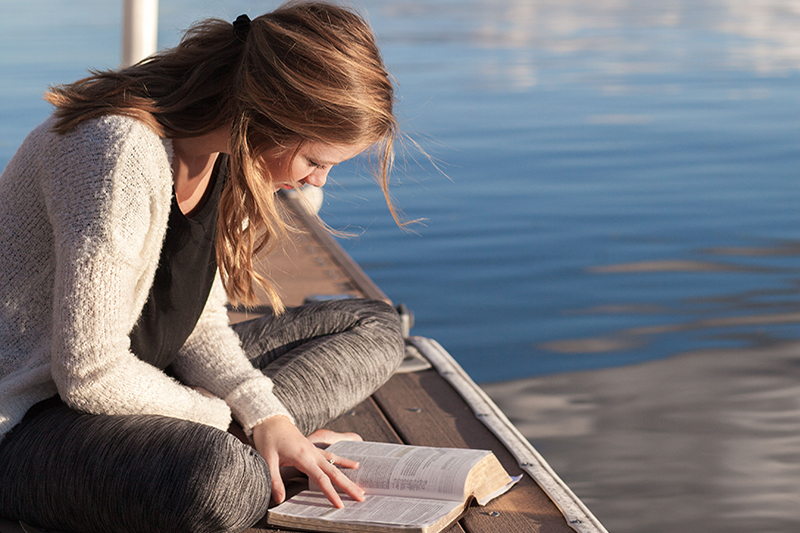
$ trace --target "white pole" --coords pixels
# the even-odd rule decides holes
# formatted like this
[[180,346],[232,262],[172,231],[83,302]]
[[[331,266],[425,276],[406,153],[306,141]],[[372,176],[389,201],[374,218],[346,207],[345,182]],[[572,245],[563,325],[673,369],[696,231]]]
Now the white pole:
[[124,0],[123,21],[122,67],[126,67],[134,64],[156,52],[157,48],[158,0]]

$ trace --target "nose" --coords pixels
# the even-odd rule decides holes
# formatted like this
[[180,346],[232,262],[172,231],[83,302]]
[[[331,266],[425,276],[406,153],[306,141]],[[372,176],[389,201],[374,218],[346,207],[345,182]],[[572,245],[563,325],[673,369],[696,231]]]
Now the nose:
[[328,169],[316,169],[303,180],[306,183],[315,187],[322,188],[325,184],[327,180],[327,176],[329,171]]

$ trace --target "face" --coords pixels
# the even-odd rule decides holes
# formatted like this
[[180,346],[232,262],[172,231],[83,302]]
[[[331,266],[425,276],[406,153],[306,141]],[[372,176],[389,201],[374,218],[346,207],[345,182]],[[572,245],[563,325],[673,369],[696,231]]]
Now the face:
[[332,167],[361,153],[367,147],[342,144],[330,144],[313,141],[302,143],[295,156],[295,150],[289,150],[275,157],[268,158],[267,165],[272,177],[274,187],[276,191],[281,188],[290,189],[298,188],[306,184],[321,188],[325,183],[329,172]]

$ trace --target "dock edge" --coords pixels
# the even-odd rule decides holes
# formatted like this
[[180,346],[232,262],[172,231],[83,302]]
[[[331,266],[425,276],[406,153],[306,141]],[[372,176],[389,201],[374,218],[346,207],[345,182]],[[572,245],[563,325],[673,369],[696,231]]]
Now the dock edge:
[[408,339],[433,366],[438,372],[462,397],[472,409],[478,419],[499,439],[503,442],[518,462],[521,469],[527,472],[562,512],[569,526],[579,533],[609,533],[606,529],[579,498],[573,492],[525,437],[520,432],[493,401],[470,377],[448,352],[435,340],[418,336],[410,336]]

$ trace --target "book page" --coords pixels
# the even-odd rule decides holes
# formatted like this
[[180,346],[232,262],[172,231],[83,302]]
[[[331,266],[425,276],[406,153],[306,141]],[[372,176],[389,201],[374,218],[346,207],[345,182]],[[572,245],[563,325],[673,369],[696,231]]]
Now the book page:
[[404,496],[419,498],[444,499],[463,502],[464,498],[465,481],[472,467],[490,453],[480,450],[424,447],[371,442],[341,441],[328,448],[332,453],[360,462],[360,468],[356,469],[341,468],[341,471],[369,494]]
[[452,501],[420,499],[373,495],[368,495],[364,502],[357,502],[350,498],[342,498],[345,508],[339,509],[332,506],[321,492],[304,491],[269,511],[271,515],[281,515],[293,517],[329,520],[344,523],[360,523],[398,525],[405,527],[424,527],[432,524],[460,506],[459,502]]

